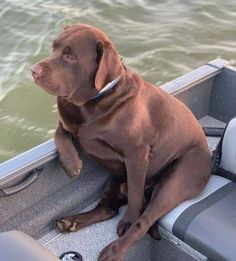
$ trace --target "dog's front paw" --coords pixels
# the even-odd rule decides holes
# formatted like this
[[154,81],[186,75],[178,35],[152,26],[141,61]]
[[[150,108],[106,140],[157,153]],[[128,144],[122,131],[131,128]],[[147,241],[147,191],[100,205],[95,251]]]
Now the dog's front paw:
[[59,157],[63,168],[68,176],[72,178],[78,177],[79,176],[83,165],[81,160],[79,159],[74,160],[70,159],[65,159],[61,157]]

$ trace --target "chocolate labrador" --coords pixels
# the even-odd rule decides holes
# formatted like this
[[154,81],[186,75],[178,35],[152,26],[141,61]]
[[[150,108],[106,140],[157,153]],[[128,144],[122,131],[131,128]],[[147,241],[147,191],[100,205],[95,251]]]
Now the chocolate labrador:
[[53,53],[32,67],[32,74],[35,82],[50,94],[57,96],[57,101],[59,113],[59,121],[55,136],[55,141],[62,165],[70,177],[78,177],[82,164],[72,139],[76,141],[88,154],[108,169],[111,174],[111,178],[104,195],[93,211],[63,218],[56,223],[60,231],[76,231],[93,223],[114,217],[122,205],[128,204],[126,211],[117,228],[118,239],[113,242],[101,251],[98,261],[122,260],[131,246],[149,231],[154,236],[158,236],[153,226],[161,217],[182,202],[195,196],[205,187],[210,175],[211,159],[204,133],[190,110],[181,102],[163,90],[143,80],[135,73],[123,64],[116,49],[105,33],[98,29],[89,25],[81,24],[66,27],[53,43]]

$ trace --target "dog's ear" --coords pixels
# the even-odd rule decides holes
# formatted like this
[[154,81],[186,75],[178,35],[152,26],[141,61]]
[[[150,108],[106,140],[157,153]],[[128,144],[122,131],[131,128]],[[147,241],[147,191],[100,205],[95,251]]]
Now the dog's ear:
[[122,69],[122,65],[118,54],[115,48],[112,44],[112,43],[108,41],[103,42],[103,43],[99,42],[96,47],[97,49],[97,55],[96,60],[98,64],[98,69],[95,78],[95,88],[99,91],[109,82],[113,80],[114,80],[121,75]]

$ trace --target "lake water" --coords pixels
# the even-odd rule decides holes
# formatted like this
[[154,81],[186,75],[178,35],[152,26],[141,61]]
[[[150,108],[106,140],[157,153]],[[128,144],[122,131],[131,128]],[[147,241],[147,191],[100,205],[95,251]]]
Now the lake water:
[[1,0],[0,7],[0,153],[0,162],[5,160],[52,137],[54,132],[57,120],[57,114],[56,99],[43,91],[32,82],[30,67],[35,62],[48,55],[51,50],[52,41],[65,25],[76,23],[86,23],[97,26],[104,30],[110,37],[123,57],[124,63],[137,72],[145,79],[157,85],[164,83],[199,66],[208,61],[217,58],[223,58],[235,64],[236,54],[236,0],[213,0],[209,1],[197,0],[182,1],[174,0],[157,1],[151,0],[135,0],[131,1],[119,0],[86,1],[70,0],[38,0],[34,1],[26,0]]

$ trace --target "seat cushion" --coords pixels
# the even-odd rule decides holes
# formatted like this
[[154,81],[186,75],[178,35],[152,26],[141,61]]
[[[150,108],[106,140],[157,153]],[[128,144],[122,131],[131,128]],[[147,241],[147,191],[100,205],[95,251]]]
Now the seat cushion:
[[222,176],[236,182],[236,118],[233,118],[227,125],[225,129],[224,133],[219,142],[213,154],[213,158],[212,171],[213,174]]
[[235,246],[236,238],[236,184],[223,177],[213,175],[210,179],[207,185],[201,194],[197,197],[191,200],[185,201],[176,208],[166,215],[160,220],[160,225],[162,226],[186,243],[209,258],[215,260],[236,260],[236,250]]
[[236,118],[233,118],[228,124],[225,130],[225,131],[222,142],[222,148],[220,166],[222,168],[229,172],[230,172],[235,175],[235,180],[236,178]]
[[60,259],[52,254],[45,248],[42,246],[35,240],[22,232],[18,231],[7,231],[9,232],[4,232],[0,233],[0,260],[9,261],[44,261],[48,260],[53,261],[60,261]]

